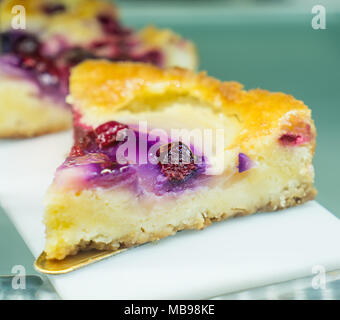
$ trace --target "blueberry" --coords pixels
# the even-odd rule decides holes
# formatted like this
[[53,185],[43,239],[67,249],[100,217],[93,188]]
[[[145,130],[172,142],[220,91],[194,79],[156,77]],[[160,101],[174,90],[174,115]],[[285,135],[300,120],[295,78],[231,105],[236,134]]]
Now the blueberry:
[[6,32],[0,34],[0,52],[3,53],[9,53],[12,51],[13,41],[12,37],[11,37],[10,33]]
[[8,31],[0,34],[0,51],[3,53],[15,53],[23,57],[39,54],[40,47],[40,43],[34,35],[22,32],[16,31]]
[[32,35],[23,35],[16,40],[13,45],[13,51],[18,54],[24,57],[27,56],[31,56],[39,54],[40,44],[40,43],[36,37]]

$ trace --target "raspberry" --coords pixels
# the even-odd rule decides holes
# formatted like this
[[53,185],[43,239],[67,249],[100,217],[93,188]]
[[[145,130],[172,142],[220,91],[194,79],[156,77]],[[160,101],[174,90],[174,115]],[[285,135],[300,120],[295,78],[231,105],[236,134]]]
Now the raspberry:
[[[95,130],[95,132],[97,136],[96,138],[96,142],[101,149],[106,148],[112,146],[118,141],[122,141],[124,140],[126,136],[126,132],[124,132],[129,127],[125,125],[115,121],[111,121],[98,126]],[[124,135],[117,140],[117,135]]]
[[31,70],[29,69],[34,69],[38,63],[38,60],[36,58],[30,57],[26,57],[28,58],[24,58],[21,63],[23,68],[27,69]]
[[302,136],[290,133],[288,133],[283,135],[279,138],[280,143],[286,146],[289,145],[294,145],[298,144],[298,140],[300,140]]
[[42,86],[47,88],[55,87],[59,85],[60,72],[59,71],[52,61],[41,56],[38,55],[34,57],[26,57],[22,60],[21,65],[24,69],[30,70],[34,72],[38,81]]
[[176,142],[165,145],[161,147],[158,154],[159,158],[159,162],[158,164],[163,175],[172,183],[180,183],[185,181],[193,175],[197,169],[197,166],[194,162],[194,157],[190,148],[181,142]]
[[138,57],[136,57],[132,60],[136,60],[140,62],[149,63],[159,66],[161,66],[163,58],[161,52],[157,50],[151,50],[145,53],[145,54]]
[[71,150],[69,156],[71,157],[82,156],[84,155],[84,151],[83,150],[80,146],[76,145],[74,145]]
[[310,124],[304,122],[300,120],[301,121],[296,121],[284,128],[285,133],[281,135],[278,140],[282,146],[297,146],[310,142],[313,138],[313,133],[312,133]]
[[130,30],[122,27],[115,18],[109,15],[102,14],[97,17],[97,18],[100,24],[101,24],[104,31],[105,32],[110,35],[123,36],[128,35],[132,32]]
[[286,133],[282,135],[279,139],[279,142],[284,146],[297,146],[301,144],[308,143],[312,138],[312,136],[310,132],[309,132],[305,134],[293,133]]
[[175,164],[169,164],[161,165],[161,171],[164,176],[172,183],[178,183],[186,181],[189,177],[191,177],[193,173],[197,170],[197,166],[193,163],[191,164],[179,164],[181,165]]

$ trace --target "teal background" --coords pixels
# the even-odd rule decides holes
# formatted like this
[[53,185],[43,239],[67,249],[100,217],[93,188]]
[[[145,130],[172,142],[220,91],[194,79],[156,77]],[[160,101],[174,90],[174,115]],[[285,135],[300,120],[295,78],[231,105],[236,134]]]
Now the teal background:
[[[138,28],[151,23],[161,27],[171,28],[196,43],[200,56],[200,69],[207,70],[209,74],[224,80],[236,80],[244,84],[246,89],[259,87],[274,91],[282,91],[302,100],[311,108],[318,132],[317,143],[317,150],[314,163],[316,172],[316,185],[319,191],[317,200],[340,218],[340,205],[338,200],[340,196],[340,171],[339,167],[340,155],[340,131],[339,126],[340,110],[340,11],[337,5],[340,1],[302,1],[303,5],[296,5],[291,1],[202,1],[149,1],[125,0],[120,2],[122,19],[127,25]],[[13,265],[20,264],[25,266],[28,274],[36,274],[32,267],[33,257],[12,224],[0,208],[0,275],[9,274]],[[311,26],[312,15],[311,8],[314,3],[324,3],[327,10],[327,30],[314,30]]]

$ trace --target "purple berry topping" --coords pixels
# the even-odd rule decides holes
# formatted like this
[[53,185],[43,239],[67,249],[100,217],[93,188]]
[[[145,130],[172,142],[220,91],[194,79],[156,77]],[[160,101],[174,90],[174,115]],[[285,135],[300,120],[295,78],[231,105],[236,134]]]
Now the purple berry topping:
[[74,157],[83,156],[84,155],[84,151],[83,150],[80,146],[76,145],[74,145],[71,150],[69,155],[70,157]]
[[58,88],[60,84],[60,72],[58,68],[57,68],[52,60],[43,57],[38,55],[34,56],[29,56],[22,58],[21,67],[34,73],[37,80],[40,85],[45,88]]
[[238,169],[240,173],[248,170],[253,167],[253,163],[251,159],[246,155],[243,153],[239,153],[238,158],[239,163],[238,168]]
[[312,138],[310,131],[305,134],[297,133],[288,133],[284,134],[279,138],[279,142],[284,146],[296,146],[309,142]]

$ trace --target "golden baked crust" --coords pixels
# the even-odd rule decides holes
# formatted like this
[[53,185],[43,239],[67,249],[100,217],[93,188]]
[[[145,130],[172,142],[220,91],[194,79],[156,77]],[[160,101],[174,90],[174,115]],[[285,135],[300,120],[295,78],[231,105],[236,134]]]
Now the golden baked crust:
[[70,85],[71,93],[68,100],[81,115],[90,118],[103,114],[112,115],[122,110],[134,101],[154,97],[165,97],[182,96],[194,98],[209,105],[217,112],[221,112],[227,115],[237,117],[245,129],[234,142],[238,145],[261,136],[272,135],[275,130],[282,132],[281,128],[289,123],[292,127],[302,119],[310,126],[313,137],[316,134],[310,111],[304,103],[287,94],[281,93],[272,93],[265,90],[257,89],[245,91],[239,82],[223,82],[211,77],[207,76],[205,72],[195,73],[186,69],[176,68],[161,69],[150,65],[125,62],[115,63],[95,60],[97,61],[87,61],[74,68],[71,76]]

